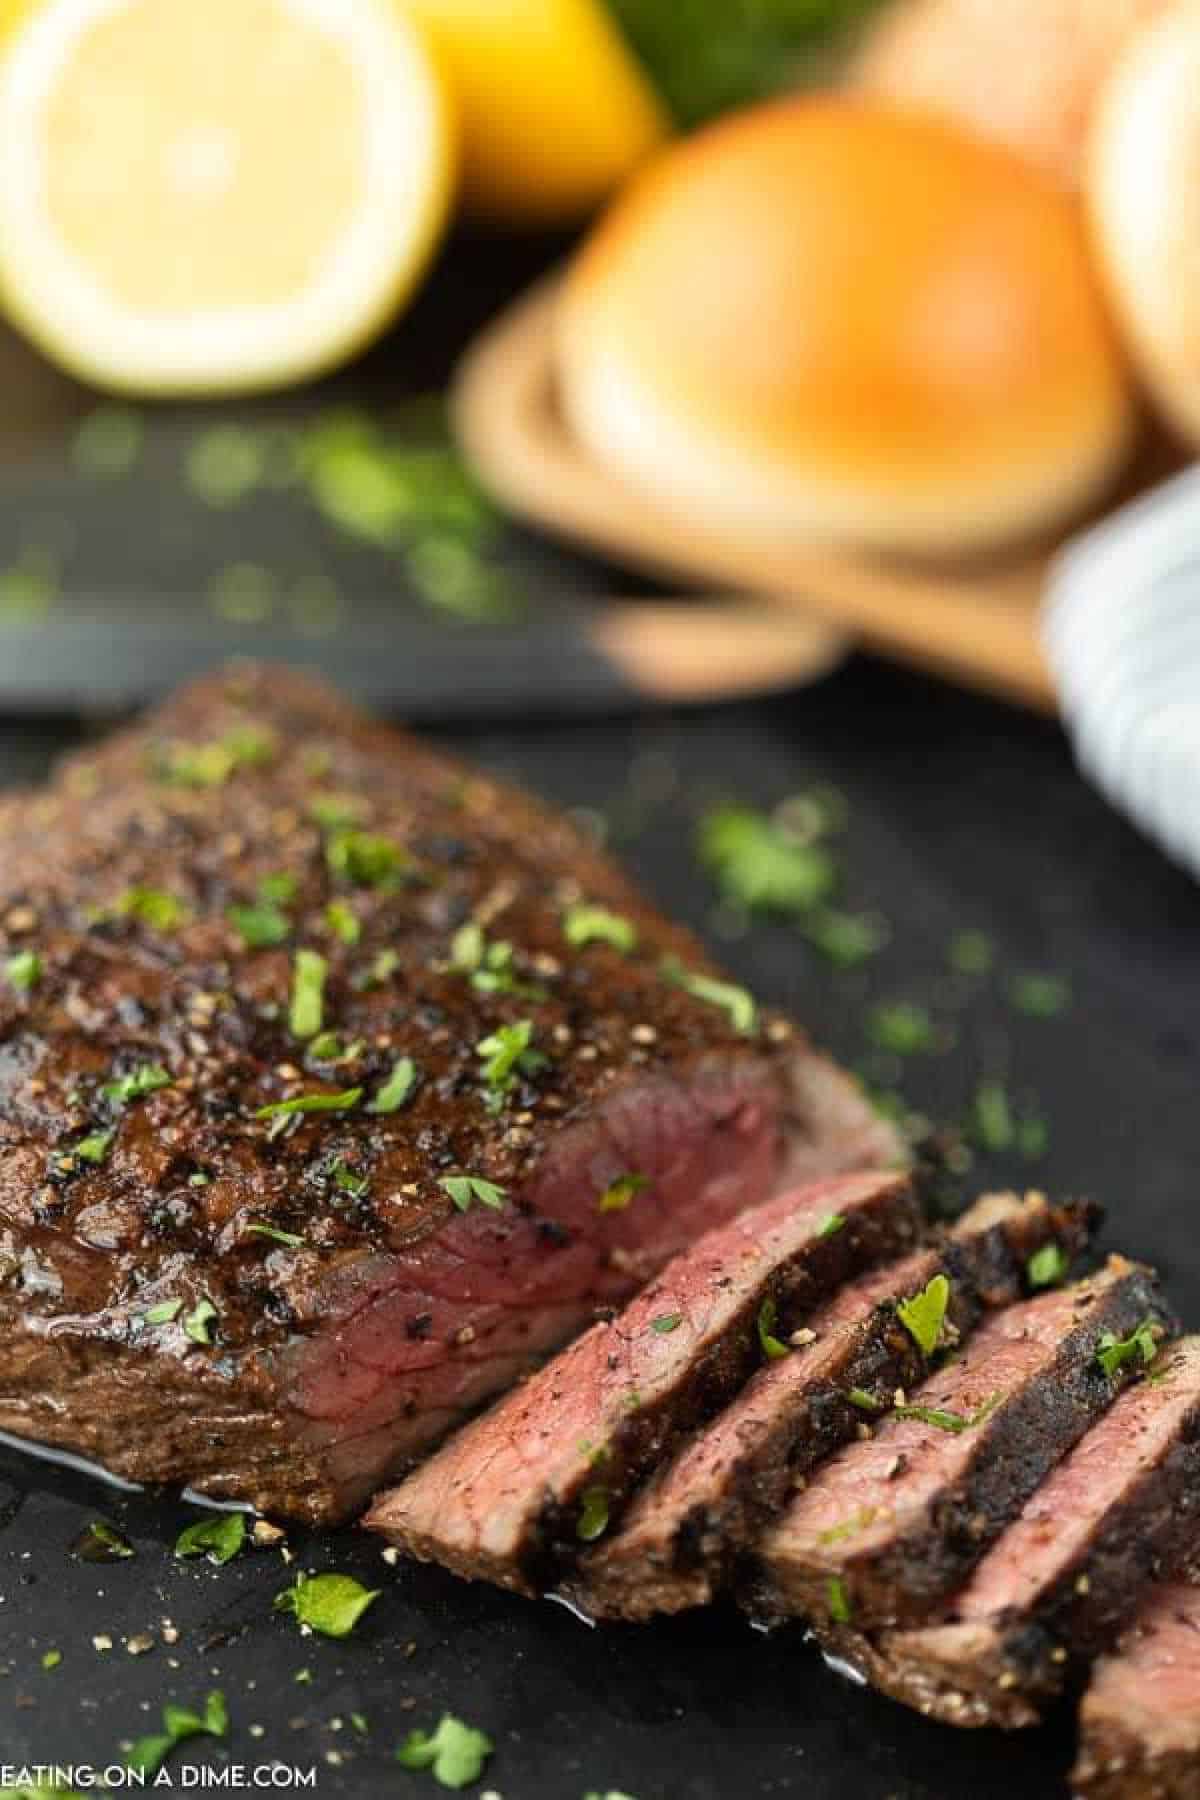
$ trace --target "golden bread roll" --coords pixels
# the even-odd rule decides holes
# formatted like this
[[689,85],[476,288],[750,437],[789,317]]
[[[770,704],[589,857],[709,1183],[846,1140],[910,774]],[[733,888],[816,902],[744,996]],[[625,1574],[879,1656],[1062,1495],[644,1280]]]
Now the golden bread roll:
[[1124,43],[1143,25],[1163,12],[1170,0],[899,0],[869,32],[851,69],[850,82],[860,90],[893,103],[932,110],[1017,149],[1074,187],[1080,181],[1085,142],[1097,92]]
[[1089,155],[1086,191],[1103,269],[1138,363],[1166,418],[1195,444],[1200,445],[1200,3],[1184,0],[1127,47],[1100,99]]
[[1116,472],[1130,439],[1134,404],[1088,253],[1076,200],[1015,156],[938,122],[828,97],[775,103],[731,118],[670,150],[629,187],[586,243],[569,272],[558,315],[556,348],[562,402],[572,431],[613,472],[676,510],[778,542],[832,540],[923,554],[971,552],[1041,531],[1077,512]]

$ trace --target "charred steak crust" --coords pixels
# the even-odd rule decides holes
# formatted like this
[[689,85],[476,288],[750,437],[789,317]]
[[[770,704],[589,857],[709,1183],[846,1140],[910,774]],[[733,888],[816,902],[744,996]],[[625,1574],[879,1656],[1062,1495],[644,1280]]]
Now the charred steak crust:
[[1200,1587],[1182,1581],[1157,1583],[1142,1595],[1135,1621],[1115,1651],[1098,1662],[1080,1708],[1080,1746],[1071,1777],[1071,1791],[1085,1800],[1200,1800]]
[[947,1319],[955,1342],[966,1338],[986,1309],[1010,1303],[1023,1293],[1029,1257],[1045,1245],[1058,1245],[1068,1262],[1085,1246],[1095,1223],[1095,1208],[1084,1202],[1052,1207],[1042,1196],[987,1195],[968,1210],[953,1230],[898,1263],[874,1271],[841,1292],[809,1320],[811,1335],[788,1356],[763,1366],[734,1400],[640,1490],[620,1529],[584,1556],[566,1586],[574,1599],[593,1616],[638,1619],[708,1603],[734,1577],[737,1559],[782,1510],[793,1487],[863,1424],[862,1394],[887,1396],[922,1379],[930,1361],[897,1317],[896,1303],[920,1291],[939,1272],[952,1284]]
[[1112,1645],[1156,1578],[1176,1570],[1194,1545],[1200,1499],[1200,1339],[1192,1338],[1166,1348],[1150,1371],[1122,1394],[1032,1496],[1016,1522],[997,1540],[962,1593],[950,1603],[947,1622],[873,1638],[846,1630],[826,1633],[827,1647],[857,1668],[877,1687],[928,1716],[959,1726],[1031,1727],[1080,1667]]
[[[346,1511],[416,1450],[582,1325],[597,1305],[621,1300],[693,1235],[776,1186],[789,1162],[826,1171],[880,1164],[899,1155],[894,1133],[784,1019],[756,1017],[721,985],[696,941],[659,918],[582,832],[521,794],[370,720],[318,683],[284,671],[248,668],[195,684],[142,724],[69,761],[49,790],[0,802],[0,1428],[91,1454],[130,1479],[179,1480],[317,1521]],[[330,1109],[259,1116],[263,1107],[316,1099]]]
[[555,1584],[587,1544],[614,1528],[638,1480],[728,1399],[764,1359],[763,1331],[790,1333],[831,1287],[917,1239],[922,1223],[910,1182],[900,1176],[850,1176],[781,1194],[709,1233],[677,1258],[612,1321],[598,1324],[376,1504],[366,1522],[418,1557],[530,1594]]
[[963,1579],[1055,1464],[1106,1408],[1133,1372],[1127,1363],[1109,1376],[1095,1354],[1102,1332],[1123,1339],[1147,1321],[1167,1332],[1171,1319],[1153,1271],[1113,1256],[1105,1270],[1073,1287],[1047,1294],[996,1315],[974,1337],[961,1357],[929,1378],[863,1442],[849,1445],[827,1462],[757,1547],[749,1603],[770,1617],[800,1613],[820,1626],[852,1624],[861,1629],[924,1621]]

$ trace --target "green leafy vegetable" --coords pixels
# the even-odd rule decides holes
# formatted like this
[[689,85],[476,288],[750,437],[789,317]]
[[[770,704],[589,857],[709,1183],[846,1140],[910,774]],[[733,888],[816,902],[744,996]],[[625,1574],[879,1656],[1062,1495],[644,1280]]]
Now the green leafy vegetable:
[[328,971],[326,959],[317,953],[307,949],[300,949],[295,953],[292,991],[289,1014],[289,1028],[293,1037],[301,1041],[315,1037],[322,1029],[324,1014],[324,987]]
[[1034,1289],[1055,1286],[1063,1280],[1068,1270],[1069,1260],[1061,1245],[1051,1242],[1042,1246],[1029,1257],[1026,1267],[1029,1285]]
[[41,1660],[41,1667],[48,1672],[52,1671],[62,1663],[62,1652],[56,1648],[52,1648],[43,1653]]
[[396,1760],[405,1768],[413,1771],[430,1770],[437,1782],[450,1789],[460,1790],[477,1782],[495,1746],[483,1732],[468,1726],[450,1714],[445,1714],[432,1734],[417,1729],[411,1732],[396,1752]]
[[668,956],[659,967],[664,979],[671,985],[682,989],[701,1001],[719,1008],[727,1014],[734,1030],[744,1035],[752,1035],[757,1027],[757,1009],[754,999],[747,990],[688,969],[675,956]]
[[650,1186],[649,1178],[639,1173],[629,1172],[615,1179],[599,1196],[596,1203],[596,1209],[601,1214],[626,1210],[638,1194]]
[[361,1199],[369,1192],[370,1184],[366,1176],[358,1174],[344,1162],[339,1159],[332,1167],[330,1174],[336,1188],[356,1199]]
[[869,1391],[860,1387],[853,1387],[846,1392],[846,1399],[859,1410],[870,1413],[876,1413],[884,1410],[886,1403],[878,1398]]
[[244,1545],[246,1534],[245,1515],[239,1511],[232,1511],[196,1521],[180,1532],[174,1547],[174,1554],[180,1558],[205,1557],[214,1564],[223,1565],[238,1555]]
[[290,1248],[297,1248],[303,1246],[305,1239],[301,1236],[265,1223],[253,1222],[246,1226],[247,1235],[258,1235]]
[[406,852],[388,838],[358,830],[343,830],[334,833],[326,843],[326,861],[333,874],[361,887],[381,888],[395,886],[412,863]]
[[662,1335],[668,1335],[674,1332],[682,1322],[683,1317],[682,1313],[676,1312],[658,1316],[651,1321],[651,1329],[656,1333]]
[[90,1133],[81,1140],[66,1154],[71,1157],[98,1166],[105,1161],[116,1135],[116,1127],[112,1127]]
[[709,814],[701,824],[698,840],[699,858],[714,874],[727,899],[749,909],[793,915],[806,914],[827,898],[835,885],[836,869],[832,858],[822,846],[801,840],[776,820],[746,808],[724,807]]
[[104,1098],[114,1105],[123,1106],[172,1085],[172,1078],[166,1069],[157,1064],[142,1064],[134,1068],[129,1074],[115,1079],[102,1087],[101,1092]]
[[609,1522],[610,1500],[608,1491],[604,1486],[593,1485],[583,1491],[576,1529],[576,1535],[580,1541],[588,1543],[595,1541],[606,1531]]
[[894,1408],[893,1416],[902,1419],[911,1419],[952,1434],[960,1434],[979,1425],[996,1409],[1002,1397],[999,1393],[993,1395],[971,1415],[963,1415],[946,1410],[915,1405],[903,1405]]
[[770,1360],[779,1359],[789,1354],[789,1346],[773,1334],[777,1319],[777,1303],[773,1297],[769,1296],[763,1300],[757,1315],[757,1331],[760,1345],[764,1355]]
[[836,1234],[844,1228],[847,1222],[845,1216],[835,1212],[825,1214],[820,1223],[817,1232],[818,1239],[824,1239]]
[[6,978],[11,986],[19,992],[30,992],[42,978],[43,964],[40,955],[35,951],[27,949],[15,953],[6,960],[5,967]]
[[132,1746],[127,1759],[127,1766],[131,1771],[154,1776],[172,1750],[187,1739],[201,1735],[221,1738],[227,1735],[229,1723],[227,1707],[220,1690],[213,1690],[207,1696],[203,1712],[199,1714],[170,1702],[163,1707],[163,1733],[142,1737]]
[[468,1212],[474,1202],[494,1210],[501,1210],[507,1198],[506,1190],[477,1175],[467,1175],[441,1177],[439,1184],[449,1196],[458,1210]]
[[934,1352],[941,1336],[951,1292],[950,1282],[944,1274],[936,1274],[920,1293],[897,1304],[897,1315],[919,1349],[928,1357]]
[[546,1060],[530,1049],[534,1028],[531,1020],[526,1019],[510,1025],[502,1026],[478,1043],[476,1052],[483,1062],[482,1073],[485,1083],[494,1093],[504,1095],[515,1083],[517,1072],[534,1073]]
[[1096,1357],[1106,1376],[1111,1379],[1128,1363],[1140,1359],[1143,1364],[1149,1364],[1156,1357],[1161,1327],[1155,1319],[1148,1316],[1125,1339],[1118,1339],[1111,1330],[1104,1331],[1098,1339]]
[[255,1111],[254,1116],[257,1120],[275,1120],[297,1115],[314,1114],[352,1110],[362,1099],[363,1087],[354,1087],[340,1092],[306,1094],[264,1105]]
[[326,1636],[339,1639],[347,1636],[382,1590],[368,1590],[352,1577],[331,1573],[308,1577],[301,1571],[294,1586],[278,1594],[274,1602],[275,1610],[291,1613],[301,1625]]
[[580,948],[594,942],[602,942],[624,954],[632,953],[638,942],[638,931],[631,921],[600,906],[580,903],[569,907],[564,914],[563,925],[564,936],[570,945]]
[[160,780],[176,785],[203,789],[223,786],[239,768],[261,766],[270,761],[275,753],[275,741],[270,734],[249,726],[232,731],[219,741],[202,744],[171,743],[154,752],[154,767]]
[[218,1316],[217,1307],[205,1296],[183,1317],[183,1329],[186,1336],[194,1342],[201,1345],[211,1345],[211,1324]]
[[829,1578],[827,1586],[827,1607],[831,1621],[838,1624],[849,1624],[852,1619],[852,1611],[844,1582],[838,1577],[834,1576]]
[[146,1324],[151,1326],[172,1322],[178,1315],[184,1304],[182,1298],[172,1298],[156,1304],[147,1310],[141,1317]]
[[132,1559],[135,1555],[134,1546],[126,1536],[105,1520],[90,1520],[74,1544],[75,1553],[85,1561],[94,1562],[108,1562]]
[[368,1113],[379,1115],[391,1114],[399,1110],[411,1096],[417,1081],[417,1067],[410,1057],[402,1057],[395,1062],[389,1077],[366,1107]]

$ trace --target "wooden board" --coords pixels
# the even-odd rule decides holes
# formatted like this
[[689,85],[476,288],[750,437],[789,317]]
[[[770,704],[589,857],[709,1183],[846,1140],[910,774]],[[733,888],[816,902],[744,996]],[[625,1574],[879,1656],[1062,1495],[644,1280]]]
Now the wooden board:
[[757,544],[723,531],[704,518],[674,516],[618,481],[572,440],[555,399],[551,332],[556,283],[552,280],[536,287],[492,324],[465,355],[457,374],[452,405],[460,442],[484,483],[513,513],[613,557],[668,578],[751,594],[839,627],[876,651],[1047,712],[1055,709],[1054,688],[1037,639],[1036,619],[1052,546],[986,566],[946,574],[817,548],[801,553]]

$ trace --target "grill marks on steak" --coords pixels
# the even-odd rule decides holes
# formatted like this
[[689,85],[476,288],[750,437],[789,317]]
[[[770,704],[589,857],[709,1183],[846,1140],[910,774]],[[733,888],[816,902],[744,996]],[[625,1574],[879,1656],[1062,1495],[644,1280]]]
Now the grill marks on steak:
[[1200,1587],[1181,1581],[1154,1584],[1143,1596],[1133,1624],[1117,1651],[1098,1662],[1080,1709],[1081,1747],[1071,1778],[1072,1792],[1091,1800],[1200,1800]]
[[[648,1276],[694,1235],[770,1192],[797,1161],[828,1172],[892,1161],[899,1143],[848,1082],[778,1018],[743,1036],[725,1011],[662,979],[664,956],[710,971],[700,946],[649,910],[621,873],[570,823],[510,789],[368,719],[320,685],[282,671],[252,670],[195,684],[140,726],[73,760],[45,793],[0,799],[0,964],[21,949],[35,953],[41,977],[26,990],[0,979],[0,1427],[90,1454],[132,1480],[178,1480],[316,1521],[346,1511],[415,1451]],[[323,1027],[340,1041],[322,1056],[288,1029],[294,953],[303,946],[326,959]],[[527,1024],[541,1065],[489,1090],[478,1046],[502,1027]],[[563,911],[582,898],[622,915],[638,938],[629,955],[603,940],[570,946]],[[228,909],[262,907],[262,884],[284,874],[295,890],[274,905],[276,943],[247,944]],[[355,1107],[287,1119],[278,1135],[255,1112],[270,1102],[361,1088]],[[441,1180],[469,1172],[506,1190],[502,1212],[457,1212]],[[121,1105],[104,1087],[146,1065],[162,1065],[172,1085]],[[404,1056],[419,1072],[412,1094],[394,1114],[367,1110]],[[507,951],[477,979],[454,945],[464,924]],[[598,1196],[628,1173],[646,1181],[624,1210],[598,1211]],[[215,1307],[207,1346],[183,1328],[201,1299]],[[76,1152],[99,1133],[106,1145],[95,1164]],[[147,1325],[145,1314],[177,1300],[175,1317]]]
[[958,1338],[966,1337],[984,1310],[1019,1298],[1029,1256],[1047,1243],[1059,1244],[1070,1259],[1083,1247],[1092,1215],[1087,1206],[1050,1207],[1042,1196],[993,1195],[976,1202],[947,1237],[897,1263],[873,1272],[840,1292],[809,1321],[813,1339],[760,1369],[726,1409],[639,1492],[619,1531],[583,1557],[566,1586],[591,1615],[637,1619],[707,1603],[730,1576],[734,1561],[782,1510],[796,1482],[855,1433],[864,1416],[848,1396],[856,1389],[887,1396],[922,1379],[930,1362],[897,1317],[895,1303],[921,1291],[938,1272],[950,1278],[949,1322]]
[[1166,1349],[1146,1377],[1127,1390],[1057,1466],[981,1562],[949,1609],[949,1622],[868,1641],[847,1633],[833,1634],[829,1647],[861,1668],[875,1685],[924,1713],[958,1725],[1026,1726],[1036,1722],[1045,1703],[1061,1691],[1070,1667],[1111,1645],[1154,1575],[1177,1568],[1193,1544],[1200,1512],[1200,1338],[1189,1338]]
[[639,1477],[738,1389],[763,1356],[758,1327],[764,1302],[774,1308],[773,1330],[785,1335],[800,1324],[823,1294],[861,1268],[912,1243],[920,1230],[919,1214],[909,1182],[897,1176],[861,1176],[823,1183],[777,1197],[710,1233],[674,1261],[615,1320],[598,1324],[484,1417],[470,1426],[371,1511],[367,1523],[419,1557],[529,1593],[547,1586],[586,1543],[611,1527]]
[[800,1613],[823,1625],[849,1623],[862,1628],[921,1621],[963,1579],[1052,1467],[1108,1406],[1127,1378],[1127,1368],[1107,1377],[1096,1356],[1097,1341],[1106,1329],[1125,1339],[1146,1319],[1166,1323],[1168,1315],[1152,1271],[1113,1257],[1105,1269],[1085,1282],[1028,1301],[988,1319],[957,1359],[927,1379],[907,1400],[924,1417],[889,1413],[866,1440],[847,1446],[822,1467],[757,1549],[757,1606],[775,1614]]

